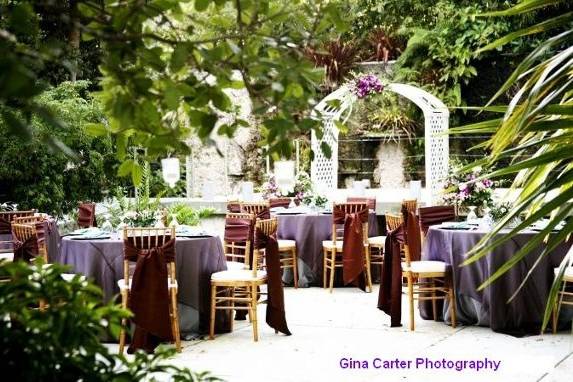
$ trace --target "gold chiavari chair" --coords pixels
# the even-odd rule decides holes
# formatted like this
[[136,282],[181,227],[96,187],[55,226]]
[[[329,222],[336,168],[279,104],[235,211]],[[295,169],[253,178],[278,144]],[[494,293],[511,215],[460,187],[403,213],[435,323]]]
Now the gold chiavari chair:
[[240,205],[240,212],[243,213],[247,213],[252,214],[256,216],[258,216],[266,210],[270,210],[270,205],[268,201],[264,201],[266,202],[242,202]]
[[417,207],[418,207],[417,203],[417,199],[413,199],[407,200],[406,199],[402,201],[401,207],[402,213],[406,213],[413,212],[417,215]]
[[[12,233],[11,225],[14,219],[20,217],[33,216],[36,210],[24,210],[22,211],[4,211],[0,212],[0,234],[5,235],[11,235]],[[0,240],[0,259],[11,260],[13,256],[12,240]]]
[[[258,341],[258,330],[257,307],[260,302],[258,300],[258,287],[267,283],[267,274],[262,268],[264,260],[264,249],[254,247],[253,255],[252,270],[232,270],[217,272],[211,276],[211,298],[210,325],[209,338],[214,340],[216,310],[226,310],[230,312],[232,324],[232,312],[235,310],[248,310],[249,317],[253,327],[253,335],[254,341]],[[278,226],[276,218],[258,220],[256,223],[256,229],[268,236],[276,235],[277,227]],[[241,293],[235,293],[239,289]]]
[[37,255],[43,258],[45,263],[48,263],[48,255],[46,247],[44,242],[39,240],[37,230],[35,224],[18,224],[12,223],[12,230],[13,234],[17,240],[24,242],[32,238],[37,242],[38,251]]
[[281,269],[292,269],[293,274],[293,278],[294,288],[297,289],[298,287],[298,266],[297,262],[298,260],[296,242],[295,240],[279,239],[278,241],[279,251],[280,257]]
[[33,215],[31,216],[26,216],[18,217],[14,218],[13,223],[14,224],[32,224],[41,223],[47,220],[47,216],[43,215]]
[[388,232],[396,230],[403,222],[403,217],[400,215],[386,213],[385,216],[387,230]]
[[[172,239],[176,237],[175,227],[161,228],[152,228],[126,227],[123,231],[123,236],[124,242],[130,241],[137,249],[145,250],[160,247]],[[178,285],[176,277],[176,265],[174,260],[167,263],[168,279],[168,288],[170,300],[169,309],[170,324],[177,352],[181,352],[181,346],[177,299]],[[129,267],[130,259],[129,261],[124,254],[123,269],[123,278],[118,281],[122,299],[122,308],[127,309],[132,280],[130,276]],[[123,355],[126,337],[125,328],[127,320],[123,318],[119,342],[119,353]]]
[[226,239],[223,240],[224,251],[227,262],[227,269],[250,269],[250,257],[249,255],[251,251],[253,233],[255,216],[248,213],[226,213],[226,223],[228,219],[244,219],[252,221],[252,227],[249,236],[250,239],[245,241],[234,241]]
[[[343,238],[340,234],[345,234],[339,228],[333,214],[332,227],[332,240],[323,241],[323,288],[327,288],[327,278],[330,292],[332,293],[334,282],[334,275],[336,268],[343,268],[342,254],[343,248]],[[370,254],[368,248],[368,221],[363,224],[363,230],[362,234],[365,248],[365,268],[367,283],[370,293],[372,290],[371,270],[370,261]],[[360,212],[367,208],[367,203],[342,203],[333,205],[333,211],[337,208],[342,209],[346,215]]]
[[410,330],[413,331],[415,327],[414,318],[414,300],[422,301],[427,300],[431,300],[433,309],[434,320],[437,320],[437,300],[444,300],[448,299],[450,302],[452,327],[456,328],[456,306],[455,295],[453,285],[448,285],[446,278],[446,263],[441,261],[419,260],[412,260],[413,254],[410,249],[415,248],[420,252],[421,244],[421,240],[418,219],[414,213],[410,211],[406,229],[407,233],[404,247],[405,255],[405,261],[402,265],[402,277],[407,279],[407,296],[409,304],[410,322]]
[[[565,270],[563,277],[561,286],[558,294],[556,303],[552,311],[552,332],[555,334],[557,331],[557,327],[559,314],[562,306],[565,305],[573,306],[573,292],[571,289],[571,285],[573,285],[573,267],[569,265]],[[559,268],[555,268],[554,271],[555,277],[557,277],[559,273]]]

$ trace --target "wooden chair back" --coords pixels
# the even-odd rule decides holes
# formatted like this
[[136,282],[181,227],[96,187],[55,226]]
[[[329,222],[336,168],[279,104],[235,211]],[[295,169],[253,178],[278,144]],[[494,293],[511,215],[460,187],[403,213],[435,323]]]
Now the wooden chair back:
[[245,202],[240,204],[240,212],[243,213],[253,214],[253,215],[257,216],[262,213],[265,209],[269,209],[270,205],[268,201],[264,201],[266,202]]
[[80,228],[87,228],[95,226],[95,214],[96,204],[88,202],[80,202],[78,208],[78,219],[77,223]]
[[48,256],[46,247],[44,241],[40,241],[36,227],[34,224],[19,224],[13,223],[12,228],[13,236],[19,240],[23,242],[27,241],[31,238],[37,242],[38,252],[37,256],[42,256],[45,262],[48,263]]
[[[36,211],[34,210],[25,210],[21,211],[4,211],[0,212],[0,219],[8,222],[11,224],[15,218],[21,217],[32,216],[34,215]],[[0,234],[9,234],[13,231],[11,231],[11,227],[4,227],[0,224]]]
[[376,210],[376,198],[374,197],[347,197],[347,202],[352,203],[367,203],[369,209],[372,210]]
[[[243,259],[245,266],[250,267],[250,254],[252,243],[250,239],[246,241],[229,241],[224,238],[223,243],[225,256],[227,261],[235,261],[238,259]],[[243,213],[226,213],[226,219],[247,219],[253,221],[255,220],[255,216],[253,214]],[[254,233],[251,230],[249,237],[252,238]]]
[[33,216],[23,216],[14,218],[13,223],[14,224],[32,224],[41,223],[47,220],[47,217],[42,215],[38,216],[37,216],[31,215]]
[[417,199],[412,199],[410,200],[403,200],[402,203],[402,212],[405,213],[413,212],[417,214],[417,207],[418,207],[417,203]]
[[406,265],[409,267],[412,261],[417,261],[421,260],[421,231],[420,231],[418,218],[414,212],[410,212],[406,223],[405,232],[405,237],[404,252]]
[[[160,228],[152,227],[125,227],[123,231],[123,237],[124,241],[128,241],[137,248],[143,250],[148,250],[153,248],[160,247],[176,236],[175,227]],[[175,261],[170,261],[168,264],[168,271],[169,277],[173,282],[176,280]],[[129,276],[129,260],[124,256],[124,281],[128,284]]]
[[[332,234],[332,241],[335,246],[338,240],[342,241],[344,233],[344,224],[336,223],[336,219],[333,212],[337,209],[341,209],[346,215],[354,213],[358,213],[366,209],[368,210],[368,205],[364,202],[349,202],[345,203],[334,203],[333,206]],[[366,245],[368,241],[368,219],[363,224],[363,240]]]
[[402,215],[398,215],[394,214],[386,213],[385,216],[387,231],[390,232],[396,230],[403,222],[404,221]]
[[[260,219],[256,221],[255,228],[255,236],[259,232],[266,236],[276,236],[277,231],[278,227],[278,221],[276,217],[269,219]],[[264,252],[264,248],[257,248],[256,244],[253,253],[253,264],[252,268],[253,276],[256,276],[258,269],[262,269],[264,265],[263,256]]]

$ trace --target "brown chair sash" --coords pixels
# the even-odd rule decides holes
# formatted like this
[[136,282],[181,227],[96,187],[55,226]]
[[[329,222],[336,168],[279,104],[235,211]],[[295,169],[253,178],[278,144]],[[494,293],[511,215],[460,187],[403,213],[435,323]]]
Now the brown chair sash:
[[256,217],[258,219],[264,220],[269,219],[271,218],[270,209],[269,207],[265,207],[262,211],[257,214]]
[[344,285],[352,284],[365,291],[366,282],[364,275],[365,252],[363,232],[363,222],[360,217],[366,210],[366,219],[368,216],[367,209],[357,213],[347,214],[344,224],[343,257],[343,279]]
[[86,228],[93,227],[97,226],[95,219],[95,203],[80,203],[78,211],[78,226],[82,228]]
[[228,242],[245,242],[252,239],[252,233],[254,220],[250,219],[226,218],[225,223],[224,240]]
[[11,224],[10,220],[7,219],[4,214],[0,216],[0,234],[10,234],[11,232]]
[[408,220],[406,223],[406,243],[408,246],[408,250],[410,258],[410,261],[421,261],[421,239],[420,228],[417,217],[414,212],[409,212],[408,216]]
[[352,203],[366,203],[368,207],[368,209],[372,210],[376,210],[376,198],[360,197],[347,197],[347,202]]
[[352,283],[365,291],[364,262],[365,255],[364,251],[363,224],[368,223],[369,211],[365,203],[364,208],[357,212],[353,213],[347,213],[342,206],[335,204],[333,208],[333,224],[344,224],[343,251],[343,281],[345,285]]
[[381,269],[381,274],[378,301],[378,309],[383,311],[391,317],[391,327],[397,327],[401,326],[402,281],[401,256],[400,245],[404,243],[404,229],[402,224],[398,228],[388,233],[385,241],[384,260]]
[[289,198],[270,198],[269,201],[270,208],[281,207],[288,208],[291,202],[291,199]]
[[238,202],[230,202],[228,203],[227,204],[227,211],[229,212],[236,213],[240,213],[241,211],[240,203]]
[[440,224],[444,222],[456,220],[456,214],[454,206],[433,206],[431,207],[420,207],[419,212],[420,226],[425,235],[428,231],[430,226]]
[[[344,209],[339,205],[335,204],[333,210],[332,214],[333,218],[333,223],[336,224],[344,224],[346,219],[346,215],[347,215]],[[366,208],[358,212],[359,217],[362,223],[364,223],[368,222],[369,213],[368,208]]]
[[286,320],[286,315],[284,303],[284,294],[278,244],[276,237],[266,235],[257,229],[255,236],[256,238],[256,248],[260,249],[264,248],[265,252],[265,259],[267,275],[267,285],[268,297],[266,315],[266,321],[269,326],[278,331],[286,335],[291,335]]
[[128,352],[132,353],[138,349],[143,349],[149,353],[153,352],[154,348],[162,341],[169,341],[173,339],[170,322],[168,280],[167,263],[175,261],[175,239],[170,239],[162,245],[148,249],[141,249],[133,243],[132,237],[124,241],[124,258],[129,261],[136,261],[136,265],[132,280],[128,304],[129,308],[134,314],[132,320],[136,326]]
[[22,241],[13,234],[13,245],[14,261],[21,260],[28,262],[36,258],[39,254],[39,248],[38,241],[36,236],[32,236],[24,241]]

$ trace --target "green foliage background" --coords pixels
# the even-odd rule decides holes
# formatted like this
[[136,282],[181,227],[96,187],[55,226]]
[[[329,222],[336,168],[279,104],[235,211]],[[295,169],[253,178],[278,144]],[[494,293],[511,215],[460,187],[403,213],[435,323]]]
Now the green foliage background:
[[[78,81],[74,83],[65,82],[42,93],[37,99],[37,103],[50,110],[63,122],[56,127],[37,117],[32,117],[33,135],[29,138],[8,135],[5,121],[0,120],[0,136],[6,137],[0,140],[0,198],[18,203],[20,208],[35,208],[42,212],[60,215],[76,208],[78,201],[86,200],[99,201],[112,189],[122,182],[116,175],[119,163],[116,158],[113,140],[110,136],[92,137],[87,131],[92,123],[101,123],[104,119],[102,109],[89,92],[89,81]],[[60,140],[77,154],[77,158],[70,158],[61,151],[53,150],[43,142],[46,134]]]

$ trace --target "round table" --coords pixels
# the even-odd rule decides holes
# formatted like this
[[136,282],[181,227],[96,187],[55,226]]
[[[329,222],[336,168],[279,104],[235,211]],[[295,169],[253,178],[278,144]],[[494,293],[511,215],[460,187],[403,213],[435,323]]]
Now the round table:
[[[536,231],[523,231],[495,249],[492,253],[467,266],[461,266],[467,257],[467,253],[473,248],[487,232],[480,230],[452,230],[435,227],[430,227],[424,243],[423,260],[439,260],[445,262],[451,266],[457,302],[457,319],[460,324],[488,326],[495,331],[518,334],[539,332],[550,288],[554,278],[554,268],[558,266],[571,245],[571,241],[567,243],[563,243],[539,263],[518,295],[508,304],[509,299],[521,283],[544,248],[539,247],[529,253],[525,258],[483,291],[477,291],[478,287],[531,239]],[[432,317],[430,304],[419,304],[422,317],[428,319]],[[449,308],[446,302],[441,313],[449,321]],[[506,234],[510,231],[501,231],[499,235]]]
[[[176,271],[179,288],[178,293],[180,324],[181,333],[206,332],[209,324],[210,282],[211,273],[226,270],[226,263],[220,238],[215,236],[213,237],[176,238]],[[116,282],[123,277],[123,242],[119,234],[112,234],[112,238],[93,240],[75,240],[70,237],[63,237],[61,244],[59,262],[71,266],[73,272],[85,275],[102,288],[105,302],[109,301],[120,292]],[[217,315],[222,321],[217,323],[218,327],[225,328],[226,315]]]
[[[332,214],[318,213],[311,213],[307,214],[277,214],[278,224],[278,229],[277,233],[279,239],[295,240],[297,246],[299,287],[322,286],[323,259],[322,244],[323,240],[332,240]],[[369,236],[376,236],[378,233],[378,225],[375,213],[369,213]]]

